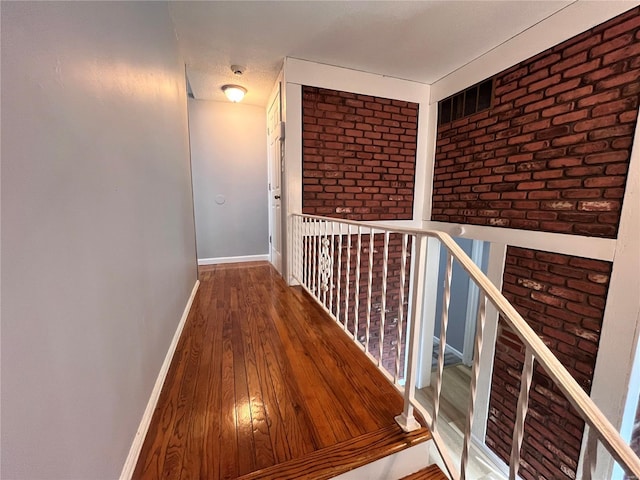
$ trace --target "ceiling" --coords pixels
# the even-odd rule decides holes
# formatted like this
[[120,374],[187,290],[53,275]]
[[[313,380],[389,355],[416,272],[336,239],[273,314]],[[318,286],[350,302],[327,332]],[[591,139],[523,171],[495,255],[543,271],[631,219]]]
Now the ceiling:
[[[574,0],[541,0],[441,1],[426,0],[421,1],[239,1],[171,2],[169,7],[178,38],[180,48],[187,64],[187,72],[192,92],[197,99],[224,101],[221,86],[228,83],[240,84],[248,89],[244,103],[265,106],[285,56],[401,78],[430,84],[549,16],[571,4]],[[239,78],[229,70],[232,63],[246,66],[245,73]]]

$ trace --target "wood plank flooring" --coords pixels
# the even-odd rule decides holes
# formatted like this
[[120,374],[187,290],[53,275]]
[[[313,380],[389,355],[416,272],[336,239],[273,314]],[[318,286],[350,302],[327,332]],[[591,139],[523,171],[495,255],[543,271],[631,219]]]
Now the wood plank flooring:
[[430,466],[412,474],[403,478],[402,480],[447,480],[447,476],[442,472],[438,466],[434,464]]
[[[371,461],[375,450],[385,455],[430,437],[426,428],[410,436],[403,434],[392,418],[402,411],[402,398],[336,324],[301,289],[288,287],[268,262],[249,263],[201,268],[201,283],[175,354],[134,473],[133,479],[193,479],[272,478],[328,478],[312,472],[328,469],[334,475]],[[311,477],[301,477],[301,468]],[[279,473],[273,468],[282,465]]]

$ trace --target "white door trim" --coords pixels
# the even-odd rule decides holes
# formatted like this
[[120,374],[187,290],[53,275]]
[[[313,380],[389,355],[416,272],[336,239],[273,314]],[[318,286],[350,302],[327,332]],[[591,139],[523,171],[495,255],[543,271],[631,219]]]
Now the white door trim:
[[[283,147],[284,129],[282,119],[282,99],[283,91],[281,78],[278,78],[267,109],[267,130],[268,173],[269,179],[268,197],[269,237],[268,250],[269,260],[279,273],[283,275],[284,237],[286,229],[283,216],[274,214],[274,209],[278,209],[274,202],[278,202],[280,212],[282,213],[284,203],[282,199],[283,195]],[[280,167],[276,173],[276,164],[280,164]],[[280,246],[274,250],[274,244]],[[271,118],[275,114],[277,118]]]

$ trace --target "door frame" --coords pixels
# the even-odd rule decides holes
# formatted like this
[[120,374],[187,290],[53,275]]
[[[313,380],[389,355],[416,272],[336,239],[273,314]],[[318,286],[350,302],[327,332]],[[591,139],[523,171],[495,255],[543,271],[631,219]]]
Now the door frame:
[[[284,263],[283,259],[286,254],[284,251],[285,241],[284,243],[285,227],[281,214],[281,220],[280,231],[276,234],[280,235],[280,254],[281,258],[279,266],[274,257],[272,248],[273,238],[276,233],[277,226],[276,218],[274,217],[272,205],[272,188],[274,176],[274,160],[271,154],[271,144],[272,140],[281,143],[276,150],[276,155],[280,156],[280,209],[282,213],[284,210],[284,202],[283,200],[284,188],[283,182],[284,178],[283,172],[284,168],[284,131],[282,119],[283,115],[282,109],[283,105],[282,97],[283,93],[282,82],[280,77],[276,82],[269,100],[266,113],[267,117],[267,149],[268,171],[268,182],[267,197],[269,226],[268,253],[270,262],[276,269],[280,275],[284,275]],[[270,130],[270,113],[277,100],[278,116],[277,126]]]

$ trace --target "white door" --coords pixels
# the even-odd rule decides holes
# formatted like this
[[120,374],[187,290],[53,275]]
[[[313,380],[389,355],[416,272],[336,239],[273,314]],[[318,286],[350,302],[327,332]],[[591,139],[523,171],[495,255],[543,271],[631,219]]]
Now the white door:
[[282,274],[282,220],[281,197],[282,158],[283,150],[282,140],[280,93],[279,91],[268,110],[268,119],[269,167],[270,229],[270,260],[278,272]]

